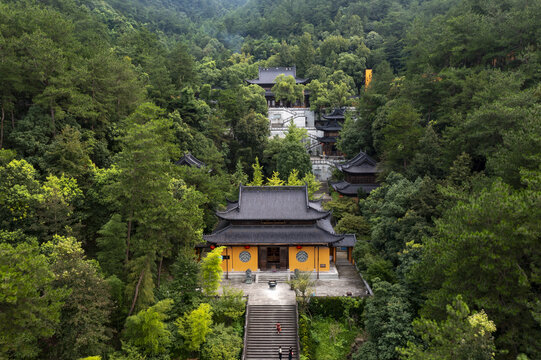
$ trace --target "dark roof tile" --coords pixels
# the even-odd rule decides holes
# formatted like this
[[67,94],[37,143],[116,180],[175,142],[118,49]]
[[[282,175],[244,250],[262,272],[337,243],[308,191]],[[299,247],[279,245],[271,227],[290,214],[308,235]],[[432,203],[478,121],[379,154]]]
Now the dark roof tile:
[[368,193],[380,186],[377,184],[352,184],[345,181],[333,183],[332,188],[341,194],[349,196],[357,196],[359,188],[362,188],[363,192]]
[[327,245],[341,240],[343,235],[333,234],[315,225],[231,225],[210,235],[205,235],[204,239],[208,242],[220,245],[247,245],[280,244],[318,244]]
[[251,80],[245,80],[249,83],[254,84],[274,84],[276,79],[279,75],[283,74],[287,76],[292,76],[296,79],[296,83],[305,83],[310,79],[302,79],[296,77],[296,66],[290,67],[275,67],[265,68],[259,67],[259,78]]
[[352,159],[341,164],[337,165],[338,170],[354,174],[373,174],[379,172],[377,168],[377,162],[371,157],[364,152],[360,151],[360,153]]
[[240,186],[239,195],[239,201],[236,206],[228,207],[228,210],[216,212],[217,216],[223,219],[230,220],[316,220],[326,217],[329,213],[312,204],[308,199],[307,190],[306,186]]
[[334,120],[332,119],[338,120],[342,119],[341,120],[345,119],[345,108],[334,108],[332,112],[330,114],[326,115],[322,115],[323,118],[329,120]]
[[204,166],[206,166],[206,164],[196,158],[190,153],[189,152],[186,154],[177,161],[174,163],[177,165],[181,165],[194,166],[198,168],[200,168]]

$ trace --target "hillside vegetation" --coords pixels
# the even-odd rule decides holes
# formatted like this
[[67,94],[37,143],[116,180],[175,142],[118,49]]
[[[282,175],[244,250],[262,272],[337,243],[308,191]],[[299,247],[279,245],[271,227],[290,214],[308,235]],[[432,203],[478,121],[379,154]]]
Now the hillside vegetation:
[[[381,162],[381,187],[359,200],[335,199],[328,204],[337,219],[337,231],[357,233],[354,260],[376,293],[355,316],[364,332],[364,343],[351,355],[352,359],[541,359],[541,51],[541,2],[536,0],[354,0],[201,1],[163,0],[0,0],[0,358],[73,359],[100,355],[103,359],[237,359],[242,346],[243,299],[230,289],[227,297],[214,298],[215,288],[201,282],[201,271],[214,271],[211,263],[196,263],[192,248],[217,224],[214,212],[236,197],[239,183],[297,183],[297,175],[314,185],[299,129],[292,128],[286,139],[270,139],[264,90],[244,81],[258,77],[258,66],[296,66],[298,76],[310,78],[311,107],[318,113],[330,112],[333,107],[352,106],[337,146],[350,158],[363,150]],[[209,166],[202,169],[172,165],[188,151]],[[296,99],[303,92],[284,84],[284,98]],[[374,69],[373,82],[366,88],[365,69]]]

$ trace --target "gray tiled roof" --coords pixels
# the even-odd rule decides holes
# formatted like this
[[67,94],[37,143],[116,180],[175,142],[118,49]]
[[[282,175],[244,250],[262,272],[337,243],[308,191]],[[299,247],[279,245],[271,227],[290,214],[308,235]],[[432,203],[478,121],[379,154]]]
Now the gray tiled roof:
[[323,219],[317,220],[317,226],[321,229],[327,231],[328,233],[335,234],[335,232],[332,226],[330,219],[330,214],[329,216]]
[[325,211],[322,206],[322,198],[315,200],[309,200],[309,206],[317,210],[324,211]]
[[355,245],[356,241],[356,236],[353,234],[344,234],[342,239],[337,242],[333,243],[333,246],[338,247],[352,247]]
[[236,206],[228,206],[228,210],[216,212],[217,217],[228,220],[316,220],[321,219],[329,215],[329,212],[321,210],[321,207],[309,201],[306,186],[281,186],[277,187],[269,186],[240,186],[239,195],[239,201]]
[[344,236],[330,233],[320,228],[315,224],[311,225],[231,225],[210,235],[204,235],[204,239],[208,242],[220,245],[253,245],[276,244],[320,244],[327,245],[342,240]]
[[343,108],[335,108],[332,110],[334,111],[327,115],[322,115],[323,118],[329,120],[335,119],[336,120],[344,120],[345,118],[345,109]]
[[186,154],[177,161],[174,163],[177,165],[181,165],[194,166],[198,168],[205,166],[205,163],[204,163],[196,158],[190,153],[189,152]]
[[320,122],[315,126],[317,130],[330,131],[338,131],[342,129],[342,125],[336,120],[332,120],[328,121]]
[[302,79],[296,77],[296,66],[290,67],[273,67],[265,68],[259,67],[259,78],[251,80],[245,80],[249,83],[254,84],[274,84],[276,78],[281,74],[288,76],[292,76],[296,79],[296,83],[304,83],[308,81],[308,79]]
[[338,170],[354,174],[373,174],[379,172],[377,168],[377,162],[371,157],[362,151],[352,159],[346,162],[337,165]]
[[332,188],[341,194],[351,196],[356,196],[360,187],[365,193],[369,193],[373,190],[380,186],[377,184],[352,184],[345,181],[340,181],[342,182],[333,183]]

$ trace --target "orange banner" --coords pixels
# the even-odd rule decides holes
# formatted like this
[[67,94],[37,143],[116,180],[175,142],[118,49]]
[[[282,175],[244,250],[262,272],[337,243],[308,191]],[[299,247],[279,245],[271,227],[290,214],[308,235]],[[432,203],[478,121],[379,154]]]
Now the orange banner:
[[369,86],[372,80],[372,69],[366,69],[365,72],[365,88],[366,90]]

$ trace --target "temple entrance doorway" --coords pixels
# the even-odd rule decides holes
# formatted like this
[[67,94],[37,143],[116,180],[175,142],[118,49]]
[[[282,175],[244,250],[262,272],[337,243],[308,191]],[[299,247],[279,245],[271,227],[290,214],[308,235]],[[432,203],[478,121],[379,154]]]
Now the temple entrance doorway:
[[269,265],[273,264],[275,265],[279,264],[280,260],[280,248],[278,247],[267,247],[267,262]]
[[258,256],[259,262],[259,269],[263,271],[284,271],[288,269],[288,247],[283,247],[259,246]]

